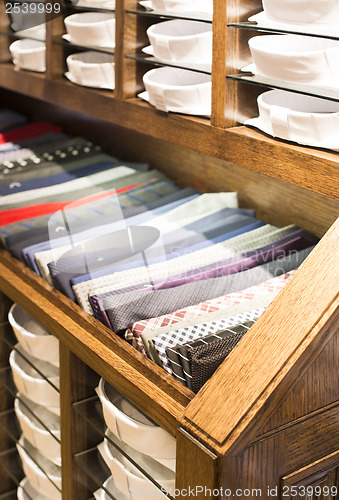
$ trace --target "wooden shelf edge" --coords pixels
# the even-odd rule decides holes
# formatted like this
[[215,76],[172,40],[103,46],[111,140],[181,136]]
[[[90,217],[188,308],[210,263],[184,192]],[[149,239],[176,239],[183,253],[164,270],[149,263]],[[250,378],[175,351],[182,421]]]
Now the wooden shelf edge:
[[297,146],[272,139],[256,131],[243,127],[224,129],[212,126],[209,120],[199,118],[160,112],[138,99],[119,100],[114,97],[112,93],[76,86],[65,79],[48,79],[44,75],[15,70],[12,64],[1,64],[0,69],[0,79],[2,87],[81,113],[87,113],[86,103],[91,99],[91,116],[160,140],[175,144],[208,156],[214,157],[287,182],[334,199],[338,199],[337,171],[339,162],[339,154]]
[[175,436],[177,428],[182,424],[182,416],[185,408],[194,394],[177,381],[170,375],[154,363],[139,353],[126,342],[120,338],[66,297],[53,288],[49,284],[11,256],[4,250],[0,250],[0,291],[24,308],[51,333],[55,335],[61,342],[95,371],[106,379],[156,422]]
[[[186,428],[193,429],[210,445],[214,446],[222,454],[231,449],[233,453],[238,453],[254,439],[260,428],[270,417],[288,390],[308,367],[313,357],[337,330],[339,317],[338,266],[339,220],[333,225],[297,272],[246,335],[246,341],[242,340],[188,406],[185,411]],[[213,420],[209,410],[213,405]]]
[[226,131],[230,142],[233,142],[234,162],[238,165],[290,183],[334,199],[339,199],[338,190],[338,179],[339,153],[301,146],[281,140],[272,138],[263,133],[244,126],[231,128]]

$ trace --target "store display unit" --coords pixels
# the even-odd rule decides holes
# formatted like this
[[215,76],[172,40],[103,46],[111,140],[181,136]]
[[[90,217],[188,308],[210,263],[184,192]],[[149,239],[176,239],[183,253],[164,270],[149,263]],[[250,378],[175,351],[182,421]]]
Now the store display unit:
[[[270,498],[276,487],[278,497],[293,498],[294,487],[320,485],[323,497],[312,493],[309,498],[324,498],[324,486],[338,487],[339,467],[338,448],[338,242],[339,224],[334,222],[338,213],[337,153],[299,146],[270,138],[238,123],[255,115],[256,87],[225,77],[236,72],[248,62],[247,29],[225,26],[242,21],[261,10],[261,3],[242,0],[215,0],[213,25],[212,104],[211,119],[161,113],[135,97],[141,89],[142,74],[152,66],[137,61],[135,55],[147,42],[145,31],[153,21],[150,13],[138,16],[136,1],[117,1],[116,11],[115,92],[76,87],[63,77],[66,46],[61,40],[64,29],[61,17],[47,23],[47,74],[18,71],[7,61],[9,36],[6,15],[1,14],[1,55],[0,76],[3,105],[11,105],[33,116],[51,116],[70,133],[80,133],[96,140],[100,137],[102,145],[121,157],[149,161],[181,185],[190,185],[206,191],[237,190],[241,206],[255,208],[261,219],[280,225],[294,222],[324,238],[299,270],[199,393],[195,395],[175,380],[5,252],[0,251],[1,329],[5,333],[7,313],[12,300],[24,308],[60,341],[61,448],[62,452],[62,496],[64,500],[85,500],[93,497],[94,486],[79,463],[78,456],[94,445],[85,419],[75,409],[74,404],[94,395],[85,382],[94,372],[107,380],[147,415],[177,438],[176,488],[181,491],[177,498],[185,499],[185,489],[199,487],[215,490],[213,498],[226,498],[240,488],[243,498],[256,498],[255,489],[260,489],[262,498]],[[0,425],[1,476],[0,496],[9,497],[15,487],[14,466],[8,465],[17,455],[5,425]],[[1,416],[13,407],[13,395],[5,388],[9,353],[7,344],[0,339],[1,395],[0,402]],[[209,498],[199,488],[197,498]]]

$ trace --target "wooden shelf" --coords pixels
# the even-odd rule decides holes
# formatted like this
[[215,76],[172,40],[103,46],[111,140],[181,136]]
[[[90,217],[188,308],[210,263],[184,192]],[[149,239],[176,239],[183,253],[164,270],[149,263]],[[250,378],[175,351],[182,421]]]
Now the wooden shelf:
[[133,348],[129,344],[84,311],[72,301],[57,291],[16,259],[12,258],[5,250],[0,250],[0,289],[12,300],[31,312],[32,316],[38,316],[41,324],[54,335],[68,348],[76,351],[83,361],[98,373],[105,373],[105,377],[108,381],[116,386],[119,391],[126,395],[155,421],[174,435],[182,419],[183,411],[194,395],[191,391],[186,388],[166,372]]
[[[214,0],[212,87],[212,119],[159,112],[136,96],[141,88],[144,65],[126,57],[135,55],[146,42],[146,29],[153,18],[129,13],[137,9],[137,0],[116,0],[116,91],[102,91],[74,85],[63,76],[66,50],[58,44],[64,31],[63,18],[52,19],[47,25],[47,73],[43,74],[17,70],[8,62],[8,37],[0,35],[0,78],[5,104],[26,108],[38,119],[53,116],[67,132],[96,137],[103,148],[115,141],[116,151],[128,159],[148,162],[183,186],[191,185],[203,191],[238,191],[240,206],[256,209],[258,218],[277,225],[296,223],[323,238],[301,267],[199,393],[195,395],[157,365],[145,357],[5,251],[0,249],[0,328],[4,328],[11,301],[15,301],[60,340],[60,360],[62,500],[85,500],[92,497],[94,489],[74,458],[97,445],[86,428],[89,424],[73,405],[95,395],[88,381],[102,376],[177,440],[176,488],[184,490],[177,500],[185,500],[184,488],[206,487],[219,492],[212,497],[218,500],[233,496],[238,489],[259,488],[261,498],[269,500],[268,487],[277,489],[275,496],[282,496],[282,488],[296,488],[301,485],[339,484],[338,437],[339,394],[338,390],[339,348],[338,247],[339,225],[333,221],[338,210],[338,153],[306,147],[275,139],[255,130],[237,125],[241,118],[255,117],[256,95],[248,86],[225,78],[227,74],[236,74],[249,57],[245,31],[226,27],[228,22],[238,23],[262,9],[261,0]],[[0,388],[0,413],[13,408],[13,395]],[[0,337],[0,367],[8,370],[9,347]],[[5,432],[0,432],[0,456],[8,451],[17,457]],[[13,482],[3,473],[0,483],[0,497],[13,489]],[[0,29],[8,30],[7,17],[0,5]],[[219,493],[225,487],[233,492],[229,495]],[[241,498],[257,498],[254,493]],[[25,106],[18,95],[25,96]],[[202,493],[197,498],[209,498]]]
[[42,74],[17,70],[10,64],[1,64],[0,69],[0,78],[3,87],[82,113],[89,111],[89,105],[93,117],[142,133],[154,138],[169,142],[206,155],[211,156],[290,183],[334,199],[339,199],[337,177],[339,154],[327,151],[304,147],[273,139],[263,134],[245,127],[239,127],[224,129],[212,126],[208,119],[173,114],[156,111],[153,107],[137,98],[123,100],[114,98],[114,93],[76,86],[64,78],[48,79]]

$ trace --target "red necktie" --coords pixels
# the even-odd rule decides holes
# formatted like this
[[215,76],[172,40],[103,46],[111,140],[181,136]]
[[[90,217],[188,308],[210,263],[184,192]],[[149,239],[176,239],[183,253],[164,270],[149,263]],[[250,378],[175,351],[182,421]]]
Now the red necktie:
[[16,142],[25,140],[34,137],[48,133],[61,133],[62,131],[61,127],[51,124],[47,122],[42,121],[30,124],[2,134],[0,134],[0,145],[9,142]]

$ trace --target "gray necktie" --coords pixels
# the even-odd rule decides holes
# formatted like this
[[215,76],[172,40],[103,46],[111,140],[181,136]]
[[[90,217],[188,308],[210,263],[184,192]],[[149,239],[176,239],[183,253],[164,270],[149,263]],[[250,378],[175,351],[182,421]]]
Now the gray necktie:
[[[112,189],[119,189],[127,186],[145,182],[149,180],[156,179],[160,181],[169,182],[168,178],[158,171],[156,170],[152,170],[148,172],[140,172],[121,178],[115,180],[114,182],[110,181],[97,187],[90,188],[79,191],[75,191],[71,193],[67,193],[64,195],[58,195],[56,201],[66,201],[81,198],[97,192]],[[42,228],[47,226],[49,217],[47,218],[44,216],[24,221],[23,223],[17,223],[6,226],[2,226],[0,229],[0,238],[1,246],[6,247],[5,240],[7,236],[12,235],[36,228]],[[49,196],[43,199],[39,199],[39,203],[49,202],[53,201]]]
[[[192,389],[192,383],[191,360],[188,356],[188,351],[189,351],[199,346],[204,346],[210,343],[219,341],[228,337],[232,337],[232,340],[238,342],[254,323],[256,321],[247,321],[247,322],[230,327],[218,331],[182,345],[180,344],[166,349],[166,354],[174,376],[180,381],[185,384],[188,388]],[[206,330],[210,331],[208,326]]]
[[[194,282],[173,288],[153,291],[149,293],[137,292],[130,294],[115,295],[113,300],[110,296],[103,298],[105,309],[113,329],[116,333],[127,328],[134,322],[163,315],[181,308],[195,304],[252,286],[267,280],[269,275],[273,277],[278,276],[298,267],[309,253],[308,249],[300,252],[295,252],[288,256],[258,267],[232,275]],[[131,301],[131,295],[134,296]]]

